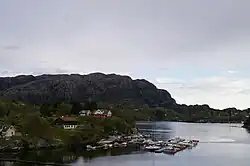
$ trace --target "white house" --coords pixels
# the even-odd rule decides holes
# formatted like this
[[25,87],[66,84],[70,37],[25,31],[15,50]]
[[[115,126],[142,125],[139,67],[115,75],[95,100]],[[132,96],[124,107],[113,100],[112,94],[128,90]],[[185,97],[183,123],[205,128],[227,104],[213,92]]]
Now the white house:
[[95,111],[94,114],[95,115],[103,115],[104,113],[104,111],[100,109],[99,109]]
[[109,110],[108,110],[104,111],[104,112],[107,117],[111,117],[112,116],[112,112]]
[[57,118],[54,122],[54,124],[64,129],[74,129],[78,127],[78,122],[75,118],[71,117],[59,117],[61,118]]
[[94,116],[101,117],[111,117],[112,116],[112,112],[109,110],[103,110],[99,109],[94,112]]
[[4,138],[9,138],[13,136],[15,136],[16,132],[16,131],[15,127],[11,125],[12,126],[4,126],[0,129],[1,137]]
[[89,110],[83,110],[79,112],[79,115],[82,116],[90,116],[91,115],[91,111]]

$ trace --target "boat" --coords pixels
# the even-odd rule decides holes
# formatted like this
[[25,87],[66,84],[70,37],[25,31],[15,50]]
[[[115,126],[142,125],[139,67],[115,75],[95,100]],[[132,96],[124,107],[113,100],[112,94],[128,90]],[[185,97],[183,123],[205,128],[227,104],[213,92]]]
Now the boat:
[[105,145],[106,144],[110,144],[114,141],[106,140],[102,139],[101,141],[97,142],[97,144]]
[[198,144],[199,140],[192,140],[192,142],[197,142]]
[[161,148],[157,150],[153,151],[156,153],[162,153],[165,149],[167,147],[162,147],[164,148]]
[[97,150],[96,149],[96,147],[89,145],[86,146],[87,151]]
[[193,143],[190,141],[184,141],[182,142],[181,142],[178,144],[184,146],[189,147],[193,147]]
[[179,148],[177,149],[183,150],[187,148],[186,146],[180,144],[176,144],[172,146],[174,146],[174,148]]
[[127,142],[125,142],[121,143],[122,148],[123,147],[126,147],[127,146]]
[[166,147],[162,152],[166,154],[169,154],[174,155],[176,152],[177,154],[177,152],[176,148],[174,148],[170,146],[168,147]]
[[104,151],[105,150],[109,149],[109,145],[107,144],[106,143],[103,147]]
[[115,142],[113,145],[114,148],[117,148],[121,145],[117,142]]
[[155,151],[161,149],[161,147],[160,146],[150,145],[151,146],[146,146],[145,148],[146,150],[154,152]]
[[154,143],[156,144],[154,145],[159,146],[161,146],[165,143],[162,141],[158,141]]

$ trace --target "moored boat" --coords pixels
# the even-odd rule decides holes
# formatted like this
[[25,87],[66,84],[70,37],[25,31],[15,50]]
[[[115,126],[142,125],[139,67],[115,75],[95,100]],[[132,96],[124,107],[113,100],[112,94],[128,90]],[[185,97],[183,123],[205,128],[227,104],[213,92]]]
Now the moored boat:
[[175,148],[171,147],[166,147],[162,152],[166,154],[171,154],[172,155],[178,152],[177,151]]
[[167,147],[162,147],[164,148],[161,148],[157,150],[153,151],[156,153],[162,153],[166,148]]
[[191,141],[196,142],[197,142],[198,144],[199,140],[195,140],[197,139]]
[[160,146],[150,145],[151,146],[146,146],[145,149],[149,151],[153,152],[162,148]]

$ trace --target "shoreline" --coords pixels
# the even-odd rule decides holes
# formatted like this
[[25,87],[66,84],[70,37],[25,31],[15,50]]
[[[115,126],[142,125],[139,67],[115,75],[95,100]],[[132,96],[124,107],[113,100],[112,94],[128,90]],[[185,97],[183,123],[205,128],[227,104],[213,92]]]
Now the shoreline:
[[5,162],[11,162],[20,163],[31,164],[44,165],[59,166],[71,166],[68,164],[54,163],[50,163],[35,161],[22,160],[18,159],[12,159],[4,158],[0,158],[0,161]]
[[[81,144],[79,144],[80,149],[85,151],[102,150],[113,148],[122,148],[133,145],[140,145],[140,141],[137,140],[148,138],[148,136],[144,135],[139,132],[138,133],[138,128],[135,129],[137,133],[129,135],[118,136],[114,136],[110,135],[108,138],[104,138],[92,144],[87,143]],[[62,144],[58,145],[52,145],[45,147],[32,147],[26,148],[22,146],[8,147],[3,147],[0,149],[0,153],[20,153],[23,151],[34,151],[47,150],[68,149],[69,151],[73,150],[73,151],[78,149],[74,149],[70,148],[69,144]],[[234,123],[230,122],[231,123],[225,122],[200,122],[180,121],[137,121],[138,125],[141,123],[145,123],[164,122],[170,122],[179,123],[177,122],[184,123],[205,124],[242,124],[241,128],[249,129],[250,131],[250,126],[245,126],[241,123],[237,122]],[[111,136],[115,140],[110,141]],[[98,143],[102,141],[105,143]],[[112,145],[109,144],[113,144],[112,147],[108,147]]]
[[[185,123],[189,123],[202,124],[207,123],[216,124],[214,123],[223,124],[242,124],[243,126],[243,123],[241,122],[219,122],[211,121],[213,122],[209,121],[204,122],[190,121],[166,121],[168,120],[162,121],[148,121],[144,120],[146,121],[136,121],[136,123],[139,122],[139,123],[143,123],[148,122],[146,123],[151,122],[174,122],[179,123],[177,122]],[[250,126],[249,127],[250,129]]]

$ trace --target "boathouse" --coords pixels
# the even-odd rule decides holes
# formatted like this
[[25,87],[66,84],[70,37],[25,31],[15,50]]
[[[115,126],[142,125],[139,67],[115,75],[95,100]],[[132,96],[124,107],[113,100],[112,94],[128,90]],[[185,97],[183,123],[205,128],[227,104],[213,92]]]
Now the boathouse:
[[78,127],[79,123],[76,118],[72,117],[63,117],[63,116],[58,118],[54,121],[54,125],[55,125],[64,129],[74,129]]

